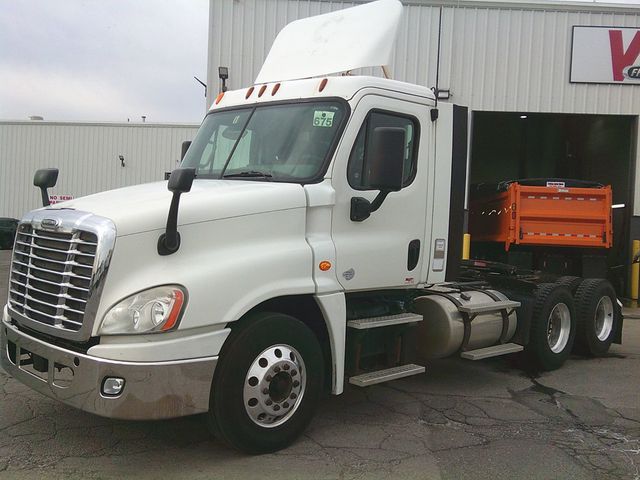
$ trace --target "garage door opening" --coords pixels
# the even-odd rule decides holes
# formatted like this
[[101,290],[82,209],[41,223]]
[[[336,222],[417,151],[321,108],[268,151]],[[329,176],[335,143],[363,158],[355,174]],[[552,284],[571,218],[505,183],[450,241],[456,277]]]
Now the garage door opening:
[[[629,223],[632,211],[635,136],[636,120],[633,116],[555,114],[498,112],[474,112],[471,151],[471,162],[469,179],[472,193],[478,185],[496,184],[501,181],[528,178],[564,178],[596,182],[613,187],[613,204],[622,207],[613,210],[613,247],[606,253],[607,275],[622,293],[626,280],[629,246]],[[559,266],[551,266],[558,273],[570,273]]]

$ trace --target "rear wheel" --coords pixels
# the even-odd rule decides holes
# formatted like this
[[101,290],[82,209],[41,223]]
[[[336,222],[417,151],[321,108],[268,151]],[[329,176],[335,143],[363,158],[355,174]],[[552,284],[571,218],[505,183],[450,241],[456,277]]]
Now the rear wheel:
[[533,313],[529,342],[525,350],[527,358],[533,367],[542,371],[553,370],[562,366],[570,354],[574,341],[576,326],[573,299],[567,286],[555,284],[540,284],[537,289],[534,302]]
[[308,425],[314,413],[322,391],[323,379],[323,359],[320,346],[313,332],[299,320],[283,314],[261,312],[245,318],[228,339],[217,366],[212,387],[209,416],[210,424],[215,434],[234,447],[249,453],[266,453],[284,448],[296,439]]
[[580,277],[572,276],[561,276],[554,282],[557,284],[563,285],[568,287],[572,294],[574,294],[582,282],[584,280]]
[[579,352],[596,356],[603,355],[608,351],[612,342],[615,330],[614,326],[620,313],[614,288],[606,279],[585,279],[577,290],[575,298],[577,315],[577,328],[576,347]]

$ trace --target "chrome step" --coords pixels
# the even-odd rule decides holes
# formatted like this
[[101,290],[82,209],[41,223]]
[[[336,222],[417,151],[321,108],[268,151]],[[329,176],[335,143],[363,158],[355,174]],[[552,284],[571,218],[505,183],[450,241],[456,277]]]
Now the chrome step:
[[472,305],[465,306],[465,305],[458,307],[458,311],[470,314],[477,314],[493,312],[499,311],[505,309],[510,309],[520,307],[520,302],[508,300],[502,301],[494,302]]
[[425,367],[423,366],[412,364],[408,364],[399,366],[377,371],[365,373],[360,375],[349,378],[349,383],[357,386],[364,387],[418,374],[425,372]]
[[525,348],[521,345],[513,343],[506,343],[469,351],[462,352],[460,357],[470,360],[478,360],[522,351]]
[[422,315],[413,313],[403,313],[401,314],[375,317],[351,320],[346,323],[348,327],[356,329],[367,329],[402,324],[419,322],[423,319]]

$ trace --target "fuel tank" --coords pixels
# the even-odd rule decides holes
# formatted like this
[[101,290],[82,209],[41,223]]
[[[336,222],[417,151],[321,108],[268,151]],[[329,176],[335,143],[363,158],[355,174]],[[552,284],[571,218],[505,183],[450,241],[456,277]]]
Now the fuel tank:
[[[466,306],[484,305],[509,299],[503,294],[494,290],[484,291],[478,290],[459,292],[448,292],[436,295],[430,294],[415,299],[415,311],[423,316],[423,321],[417,324],[415,344],[417,356],[422,360],[447,357],[459,351],[464,337],[464,325],[462,313],[458,309],[457,303]],[[500,311],[480,313],[472,319],[470,337],[465,350],[473,350],[490,346],[498,343],[502,332],[503,320]],[[512,312],[508,320],[508,329],[505,341],[509,341],[513,336],[516,330],[517,320],[516,312]]]

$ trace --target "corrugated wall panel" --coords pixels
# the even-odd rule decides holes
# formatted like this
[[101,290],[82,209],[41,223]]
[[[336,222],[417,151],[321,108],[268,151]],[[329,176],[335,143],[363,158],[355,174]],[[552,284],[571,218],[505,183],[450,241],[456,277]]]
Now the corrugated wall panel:
[[443,12],[443,38],[440,88],[450,88],[457,102],[468,105],[475,110],[618,114],[638,114],[640,110],[640,88],[627,85],[594,85],[569,83],[572,25],[610,25],[640,27],[640,16],[597,12],[568,12],[466,7],[462,8],[445,8]]
[[[197,130],[197,125],[70,124],[41,122],[0,122],[0,217],[19,217],[25,212],[40,206],[39,191],[32,185],[33,175],[37,168],[56,167],[60,169],[58,184],[50,193],[54,194],[69,194],[77,197],[105,190],[163,179],[164,172],[174,169],[180,155],[182,141],[193,139]],[[121,166],[119,155],[125,156],[125,167]]]

